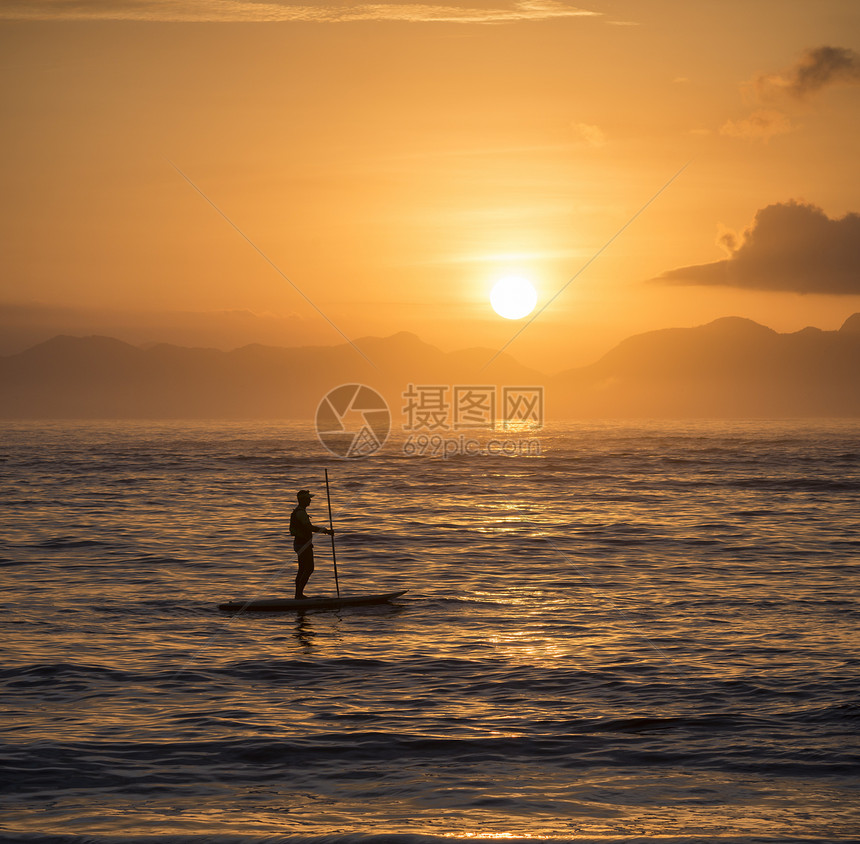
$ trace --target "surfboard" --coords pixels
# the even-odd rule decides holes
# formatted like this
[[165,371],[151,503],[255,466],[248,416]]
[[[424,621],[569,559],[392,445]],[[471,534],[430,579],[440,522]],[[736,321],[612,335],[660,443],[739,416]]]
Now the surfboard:
[[349,607],[385,603],[404,594],[409,590],[403,590],[389,593],[364,595],[319,597],[303,599],[265,598],[261,599],[233,600],[218,605],[220,610],[236,612],[245,611],[264,611],[275,612],[280,611],[331,610]]

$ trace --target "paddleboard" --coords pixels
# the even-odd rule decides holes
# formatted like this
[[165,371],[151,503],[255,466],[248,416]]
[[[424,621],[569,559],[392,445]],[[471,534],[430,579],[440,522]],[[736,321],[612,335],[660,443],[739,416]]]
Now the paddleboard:
[[270,598],[241,600],[234,600],[217,605],[220,610],[236,612],[243,611],[290,611],[313,610],[331,610],[340,608],[384,603],[405,594],[408,590],[380,594],[344,596],[340,597],[319,597],[295,600],[297,599]]

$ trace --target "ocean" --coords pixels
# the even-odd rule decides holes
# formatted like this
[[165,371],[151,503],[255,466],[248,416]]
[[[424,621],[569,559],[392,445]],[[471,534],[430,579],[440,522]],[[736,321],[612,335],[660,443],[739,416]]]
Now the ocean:
[[[0,448],[2,761],[1,841],[427,842],[492,839],[582,841],[839,841],[860,839],[857,622],[860,551],[860,421],[559,423],[528,434],[540,447],[517,453],[417,454],[396,437],[367,459],[336,459],[322,448],[309,424],[264,422],[3,422]],[[324,469],[329,471],[341,593],[410,591],[390,605],[300,614],[227,614],[216,607],[225,600],[292,595],[295,561],[287,526],[298,488],[314,491],[311,519],[327,525]],[[334,594],[330,540],[320,535],[308,595]]]

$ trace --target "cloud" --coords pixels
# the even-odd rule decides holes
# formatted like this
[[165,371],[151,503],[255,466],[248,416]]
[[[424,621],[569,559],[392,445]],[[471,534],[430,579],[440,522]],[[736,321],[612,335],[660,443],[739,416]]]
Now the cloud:
[[579,8],[561,0],[518,0],[509,3],[502,0],[494,5],[457,2],[446,4],[420,3],[335,3],[315,5],[263,0],[226,0],[216,3],[210,0],[99,0],[5,0],[0,6],[0,20],[101,20],[179,22],[305,22],[336,23],[362,21],[439,22],[450,23],[504,23],[601,15],[600,13]]
[[598,126],[581,123],[576,123],[573,127],[576,133],[592,147],[598,148],[606,145],[606,138],[604,133]]
[[780,73],[758,74],[751,80],[742,84],[741,89],[746,101],[758,108],[744,118],[726,121],[720,129],[721,135],[753,141],[767,142],[770,138],[795,131],[789,115],[773,106],[790,111],[811,95],[830,85],[839,84],[855,84],[860,82],[860,55],[849,48],[822,46],[805,50],[795,64]]
[[741,235],[724,228],[719,234],[718,243],[728,255],[727,259],[707,264],[684,267],[667,271],[651,281],[683,285],[719,285],[747,289],[825,294],[860,295],[860,214],[850,213],[840,219],[830,219],[820,207],[802,202],[791,201],[770,205],[758,211],[751,225]]
[[729,120],[720,128],[720,134],[728,136],[752,140],[760,140],[766,142],[773,136],[789,133],[795,128],[788,117],[780,111],[765,109],[759,109],[743,119],[735,121]]
[[749,85],[760,100],[765,101],[785,96],[795,99],[803,99],[827,86],[838,83],[849,84],[860,84],[860,54],[848,48],[828,46],[823,46],[806,50],[793,66],[778,74],[761,74],[754,78]]

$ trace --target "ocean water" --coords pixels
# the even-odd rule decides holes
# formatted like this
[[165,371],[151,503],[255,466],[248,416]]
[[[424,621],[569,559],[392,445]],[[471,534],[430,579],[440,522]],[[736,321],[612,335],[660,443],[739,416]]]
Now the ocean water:
[[[834,841],[860,838],[858,802],[858,564],[860,560],[860,422],[558,424],[537,432],[539,455],[409,456],[397,438],[367,460],[337,460],[323,451],[309,427],[290,423],[3,423],[0,457],[2,519],[0,637],[3,841],[432,841],[491,838],[574,841]],[[230,615],[216,609],[226,599],[291,595],[294,562],[287,522],[299,487],[317,492],[311,517],[326,524],[324,468],[330,473],[341,592],[410,590],[393,604],[332,612]],[[310,595],[334,593],[330,543],[320,536]]]

